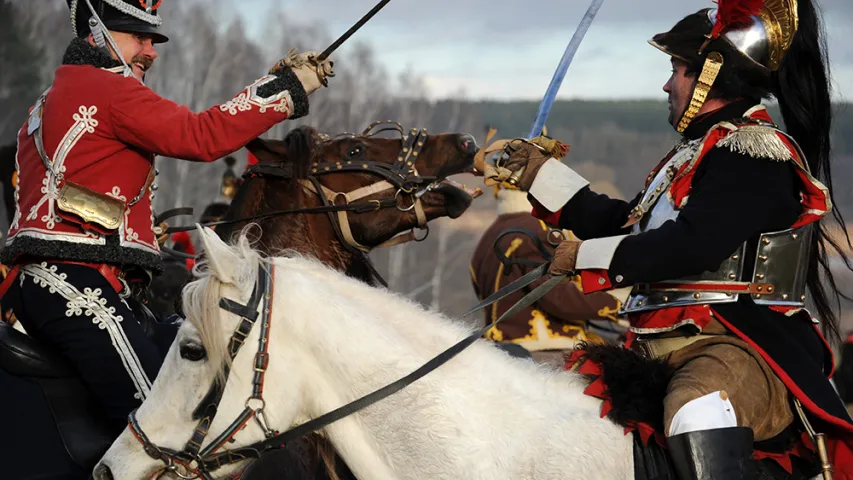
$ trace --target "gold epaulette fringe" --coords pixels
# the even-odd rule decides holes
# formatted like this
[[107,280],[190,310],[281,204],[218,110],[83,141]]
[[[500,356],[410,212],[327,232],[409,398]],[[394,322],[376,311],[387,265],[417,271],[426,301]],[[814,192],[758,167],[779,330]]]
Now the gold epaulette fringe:
[[793,160],[793,154],[786,144],[780,139],[776,130],[771,127],[760,125],[747,125],[737,129],[718,142],[715,146],[727,148],[733,152],[745,154],[757,158],[766,158],[778,161]]

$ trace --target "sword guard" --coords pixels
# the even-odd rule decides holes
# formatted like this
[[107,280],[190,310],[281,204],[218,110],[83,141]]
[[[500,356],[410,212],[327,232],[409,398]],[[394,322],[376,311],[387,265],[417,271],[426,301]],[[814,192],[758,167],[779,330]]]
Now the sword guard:
[[[328,77],[335,77],[334,68],[334,62],[324,59],[320,59],[313,54],[307,54],[307,62],[314,67],[316,73],[321,83],[324,87],[328,87]],[[328,65],[328,69],[323,65],[327,63]]]

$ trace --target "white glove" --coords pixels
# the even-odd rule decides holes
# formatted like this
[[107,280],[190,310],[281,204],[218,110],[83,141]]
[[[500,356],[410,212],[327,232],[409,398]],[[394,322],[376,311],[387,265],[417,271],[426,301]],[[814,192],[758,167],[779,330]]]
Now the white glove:
[[315,59],[320,55],[316,52],[308,52],[300,53],[294,47],[289,51],[287,56],[278,61],[270,71],[272,73],[288,68],[296,75],[308,95],[328,84],[327,77],[332,77],[335,75],[334,70],[334,63],[327,59],[318,63]]

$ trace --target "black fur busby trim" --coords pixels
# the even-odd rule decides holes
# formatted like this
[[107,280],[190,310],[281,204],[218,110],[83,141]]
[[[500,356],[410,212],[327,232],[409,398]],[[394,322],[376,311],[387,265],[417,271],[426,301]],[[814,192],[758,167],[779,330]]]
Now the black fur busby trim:
[[688,73],[698,75],[701,71],[707,55],[711,52],[719,52],[723,57],[723,65],[710,93],[710,98],[719,98],[730,100],[744,97],[749,98],[764,99],[772,97],[772,75],[769,70],[763,69],[738,51],[722,37],[713,40],[699,53],[713,27],[708,15],[709,9],[703,9],[682,19],[669,31],[655,35],[649,43],[664,52],[687,63]]
[[92,45],[84,38],[76,38],[72,39],[63,56],[62,65],[90,65],[99,68],[112,68],[122,66],[121,62],[115,59],[105,51]]
[[309,106],[308,97],[302,84],[294,73],[289,69],[286,68],[274,73],[277,78],[257,88],[257,93],[260,97],[265,98],[271,97],[285,90],[289,92],[294,108],[294,110],[288,119],[294,119],[302,117],[308,114],[309,110]]
[[605,386],[605,396],[613,405],[607,416],[610,420],[623,427],[629,427],[639,423],[646,423],[659,432],[663,432],[663,423],[664,411],[663,402],[667,392],[667,387],[675,370],[665,362],[659,359],[648,359],[633,351],[617,345],[582,343],[576,348],[583,352],[577,363],[592,362],[600,367],[603,375],[584,375],[592,382],[600,378]]

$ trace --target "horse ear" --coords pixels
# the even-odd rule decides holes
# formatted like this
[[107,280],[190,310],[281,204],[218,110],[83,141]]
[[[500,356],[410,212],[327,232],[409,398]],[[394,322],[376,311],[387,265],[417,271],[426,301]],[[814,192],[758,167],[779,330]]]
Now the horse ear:
[[240,261],[233,249],[220,239],[212,229],[196,224],[200,234],[206,262],[215,277],[222,282],[228,284],[232,284],[236,283],[235,273],[239,271],[239,267]]
[[256,138],[248,143],[246,147],[260,162],[269,163],[281,163],[287,160],[287,149],[281,141],[267,140],[260,138]]

